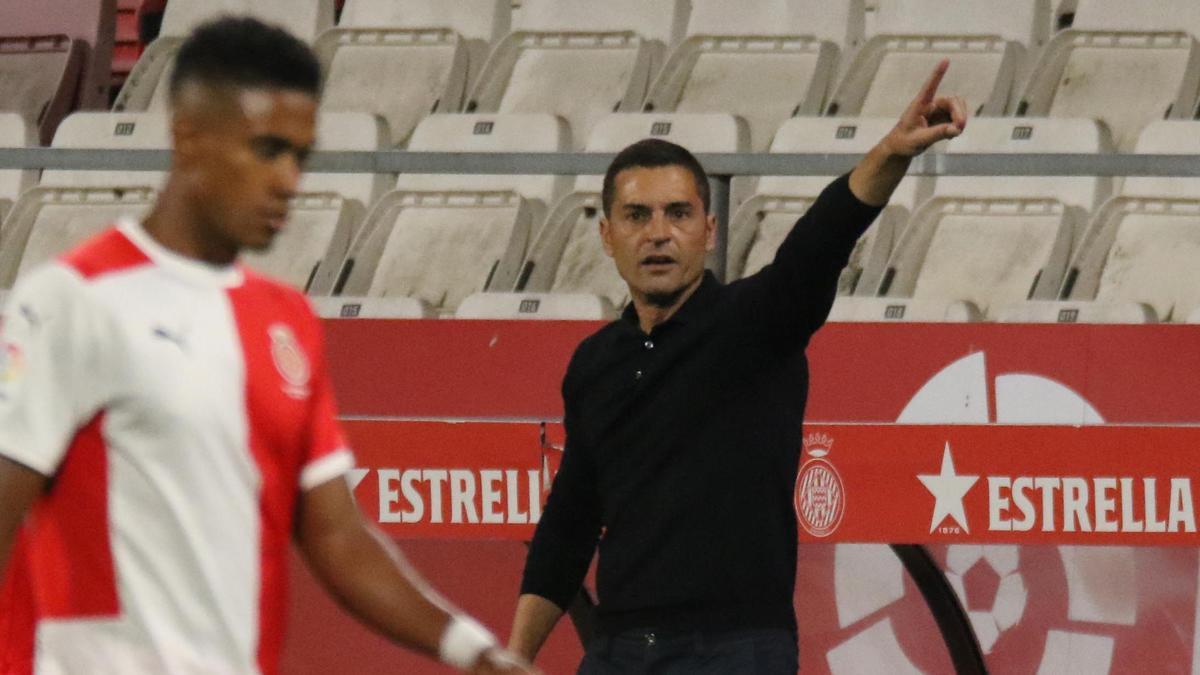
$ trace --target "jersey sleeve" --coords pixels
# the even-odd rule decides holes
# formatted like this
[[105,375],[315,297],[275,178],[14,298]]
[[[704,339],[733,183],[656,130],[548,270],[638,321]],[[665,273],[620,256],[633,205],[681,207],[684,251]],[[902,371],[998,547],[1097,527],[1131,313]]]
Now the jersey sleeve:
[[[300,486],[302,490],[308,490],[341,476],[354,467],[354,458],[337,417],[336,401],[325,358],[323,341],[318,338],[314,356],[313,392],[308,423],[308,446],[300,476]],[[321,334],[317,326],[317,335]]]
[[99,309],[91,302],[84,282],[73,272],[58,263],[35,271],[19,283],[7,300],[0,321],[0,454],[47,476],[55,473],[78,429],[86,425],[101,406],[105,388],[105,365],[100,357],[104,342]]

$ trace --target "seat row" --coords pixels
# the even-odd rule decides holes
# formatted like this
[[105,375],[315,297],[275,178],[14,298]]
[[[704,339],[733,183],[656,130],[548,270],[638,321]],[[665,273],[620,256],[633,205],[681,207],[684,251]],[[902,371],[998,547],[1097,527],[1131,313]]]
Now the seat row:
[[[1200,304],[1200,191],[1194,179],[1014,176],[1010,177],[909,177],[859,245],[842,280],[835,320],[1000,319],[1049,312],[1053,318],[1182,321]],[[598,240],[600,176],[530,176],[315,174],[306,177],[290,223],[274,251],[250,262],[310,292],[329,315],[426,316],[461,314],[594,318],[609,316],[629,298]],[[18,275],[122,215],[140,215],[148,206],[163,175],[152,172],[45,171],[37,188],[23,193],[0,228],[0,288],[8,288]],[[727,279],[749,275],[768,262],[785,233],[832,177],[749,177],[735,180],[742,194],[728,218]],[[412,140],[417,149],[436,152],[553,152],[569,149],[563,122],[551,115],[434,115],[420,124]],[[1012,152],[1104,153],[1112,149],[1105,127],[1091,120],[978,118],[960,138],[934,151],[951,153]],[[611,114],[599,121],[586,149],[611,153],[640,138],[661,136],[701,152],[745,152],[749,145],[745,124],[729,115]],[[93,113],[69,117],[54,142],[57,147],[166,147],[167,127],[163,114]],[[889,119],[793,118],[776,134],[772,152],[857,153],[867,150],[894,122]],[[360,114],[324,113],[317,130],[326,149],[375,149],[386,135],[382,122]],[[1173,121],[1151,124],[1135,147],[1140,153],[1200,153],[1200,122]],[[1071,306],[1040,305],[1033,314],[1029,300],[1073,302]],[[23,180],[19,172],[0,172],[0,181]]]

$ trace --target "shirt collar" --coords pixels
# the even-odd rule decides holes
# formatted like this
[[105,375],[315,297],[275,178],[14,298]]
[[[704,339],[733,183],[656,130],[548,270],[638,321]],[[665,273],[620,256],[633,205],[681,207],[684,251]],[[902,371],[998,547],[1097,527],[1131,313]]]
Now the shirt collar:
[[116,227],[157,266],[178,277],[197,285],[227,289],[241,286],[244,280],[244,273],[237,263],[226,265],[214,265],[183,256],[163,246],[149,235],[140,224],[130,219],[121,219]]
[[[721,285],[711,270],[706,269],[704,273],[700,284],[692,294],[667,321],[654,328],[657,330],[666,325],[675,324],[686,324],[715,301],[717,292]],[[626,306],[622,314],[621,320],[640,332],[640,322],[634,305],[631,300]]]

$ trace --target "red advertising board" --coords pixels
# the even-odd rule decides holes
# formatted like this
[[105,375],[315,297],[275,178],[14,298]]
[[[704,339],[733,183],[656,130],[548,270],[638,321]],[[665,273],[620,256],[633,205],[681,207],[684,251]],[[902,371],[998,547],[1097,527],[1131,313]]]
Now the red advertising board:
[[[803,672],[953,672],[931,616],[894,555],[879,542],[925,543],[959,595],[993,672],[1069,672],[1190,671],[1196,663],[1197,557],[1194,460],[1200,440],[1200,328],[1184,326],[841,325],[824,327],[809,349],[813,381],[796,500],[802,535],[796,594]],[[365,512],[399,540],[419,567],[453,598],[506,635],[528,537],[561,445],[559,382],[573,348],[596,324],[559,322],[427,321],[340,321],[327,323],[332,370],[359,460],[356,494]],[[413,672],[447,672],[428,662],[395,650],[355,628],[299,576],[287,665],[288,672],[374,672],[385,665]],[[548,672],[570,672],[581,649],[564,621],[538,661]]]

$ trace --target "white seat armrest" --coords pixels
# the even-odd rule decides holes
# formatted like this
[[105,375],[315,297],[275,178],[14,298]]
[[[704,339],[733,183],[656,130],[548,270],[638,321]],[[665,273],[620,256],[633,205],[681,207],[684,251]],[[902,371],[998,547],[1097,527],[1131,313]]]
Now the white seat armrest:
[[461,303],[455,316],[461,319],[482,319],[611,320],[617,316],[617,310],[607,298],[597,295],[578,293],[506,293],[489,292],[471,294]]
[[318,315],[322,318],[352,318],[395,319],[436,318],[438,314],[431,305],[421,299],[409,297],[381,297],[335,296],[333,297],[312,297],[311,301]]

